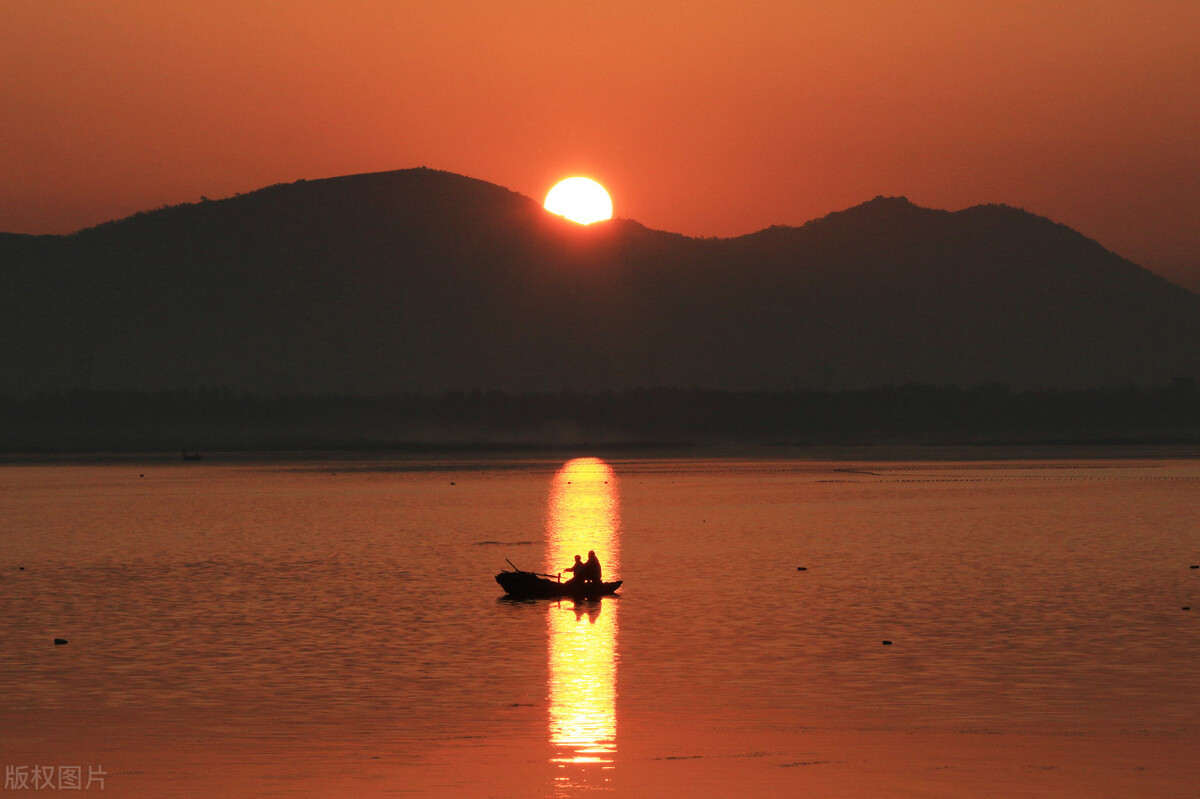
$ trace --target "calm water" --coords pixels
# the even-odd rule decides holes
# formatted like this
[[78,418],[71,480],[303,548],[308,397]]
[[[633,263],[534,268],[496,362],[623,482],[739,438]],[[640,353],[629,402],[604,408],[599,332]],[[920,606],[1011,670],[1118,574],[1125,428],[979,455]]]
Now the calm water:
[[[220,463],[153,463],[0,467],[0,730],[0,763],[106,763],[106,795],[425,793],[533,796],[612,790],[635,795],[657,774],[667,787],[712,763],[751,786],[788,767],[871,762],[870,755],[829,758],[837,734],[1037,736],[1200,743],[1200,570],[1200,461],[860,462],[580,459],[571,461]],[[596,603],[503,602],[492,576],[511,560],[525,569],[556,572],[595,548],[609,575],[626,581],[620,597]],[[1142,777],[1145,795],[1197,795],[1200,773],[1176,769]],[[931,776],[892,795],[962,795],[962,785]],[[1031,772],[1021,784],[1033,794],[1043,777]]]

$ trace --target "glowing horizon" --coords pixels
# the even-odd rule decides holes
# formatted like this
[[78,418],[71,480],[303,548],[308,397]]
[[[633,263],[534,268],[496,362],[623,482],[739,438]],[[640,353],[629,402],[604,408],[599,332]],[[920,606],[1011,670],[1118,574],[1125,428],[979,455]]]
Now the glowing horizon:
[[503,4],[413,6],[367,0],[352,4],[273,6],[214,0],[195,7],[121,0],[80,5],[67,15],[56,3],[11,0],[2,11],[7,46],[0,49],[1,150],[9,155],[0,177],[0,232],[64,233],[168,205],[234,195],[280,183],[425,165],[485,180],[537,199],[563,173],[601,175],[619,194],[620,215],[653,228],[695,237],[746,235],[774,224],[798,225],[881,195],[905,195],[921,206],[954,210],[987,203],[1009,204],[1063,223],[1164,276],[1187,274],[1200,287],[1200,227],[1194,224],[1200,161],[1193,131],[1200,129],[1200,48],[1194,47],[1200,6],[1168,0],[994,4],[965,2],[760,4],[743,7],[697,0],[682,18],[675,6],[534,3],[519,16]]

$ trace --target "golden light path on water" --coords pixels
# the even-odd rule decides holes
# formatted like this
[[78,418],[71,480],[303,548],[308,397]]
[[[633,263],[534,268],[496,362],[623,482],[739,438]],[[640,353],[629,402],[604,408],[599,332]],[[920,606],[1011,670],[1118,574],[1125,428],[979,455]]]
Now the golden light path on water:
[[[610,599],[588,602],[562,601],[548,607],[549,643],[549,737],[553,749],[552,762],[562,770],[555,778],[559,788],[606,787],[610,780],[616,751],[616,643],[618,624],[617,600]],[[557,573],[572,564],[576,553],[586,559],[589,550],[594,550],[602,565],[606,581],[619,573],[619,500],[616,476],[610,465],[597,458],[578,458],[565,463],[554,476],[548,505],[546,573]]]

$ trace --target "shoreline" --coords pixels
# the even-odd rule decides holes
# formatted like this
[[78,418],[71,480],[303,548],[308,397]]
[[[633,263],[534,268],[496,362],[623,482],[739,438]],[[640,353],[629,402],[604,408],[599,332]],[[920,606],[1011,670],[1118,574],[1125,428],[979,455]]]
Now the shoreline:
[[1101,441],[1024,442],[1020,441],[964,442],[817,444],[776,443],[702,444],[678,444],[659,442],[583,442],[559,445],[539,443],[505,444],[470,442],[448,444],[417,442],[365,447],[242,448],[186,451],[193,456],[185,460],[178,449],[107,450],[66,450],[46,452],[0,452],[0,466],[94,464],[177,464],[198,467],[208,464],[327,462],[363,462],[408,461],[413,462],[554,461],[586,454],[613,460],[645,459],[788,460],[811,462],[865,462],[918,461],[941,462],[1079,460],[1129,460],[1152,459],[1188,460],[1200,458],[1200,442],[1182,441]]

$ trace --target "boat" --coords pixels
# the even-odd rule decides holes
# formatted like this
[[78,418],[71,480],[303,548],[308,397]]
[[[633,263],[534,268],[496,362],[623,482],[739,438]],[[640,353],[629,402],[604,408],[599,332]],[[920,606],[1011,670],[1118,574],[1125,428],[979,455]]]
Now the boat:
[[615,594],[622,584],[621,580],[595,583],[563,582],[556,577],[552,579],[547,575],[523,571],[514,567],[514,571],[503,570],[494,577],[509,597],[524,599],[547,598],[594,599]]

